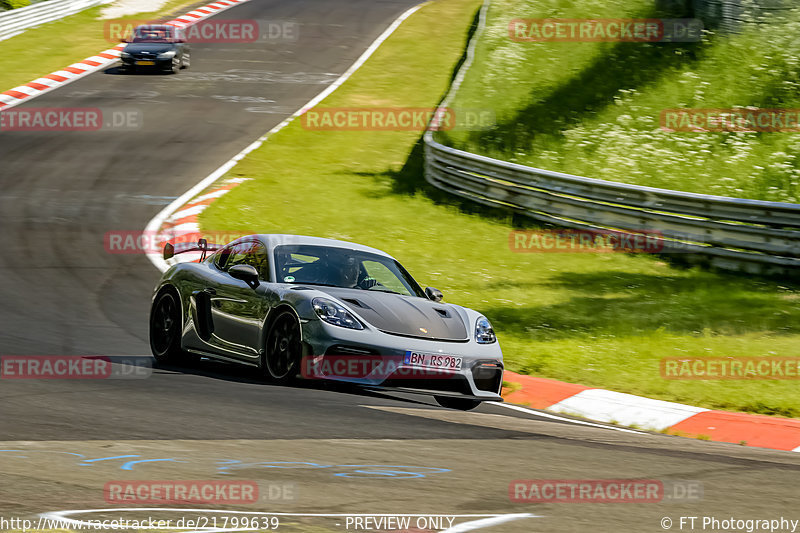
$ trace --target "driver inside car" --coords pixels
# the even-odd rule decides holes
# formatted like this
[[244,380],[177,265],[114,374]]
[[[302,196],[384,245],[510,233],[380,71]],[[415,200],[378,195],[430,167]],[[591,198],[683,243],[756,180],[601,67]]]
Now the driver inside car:
[[335,284],[342,287],[368,289],[376,285],[376,279],[368,277],[361,263],[354,256],[343,258],[339,266],[337,274],[338,279],[335,280]]

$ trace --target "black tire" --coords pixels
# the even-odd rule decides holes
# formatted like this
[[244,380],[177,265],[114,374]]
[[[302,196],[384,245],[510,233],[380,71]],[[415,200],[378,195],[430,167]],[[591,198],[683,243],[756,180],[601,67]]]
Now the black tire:
[[296,376],[300,365],[302,349],[300,325],[295,315],[291,311],[285,310],[280,313],[273,322],[268,333],[265,345],[265,351],[262,357],[262,373],[270,382],[282,385],[291,382]]
[[151,309],[149,332],[151,352],[158,363],[177,363],[186,361],[186,354],[181,348],[180,344],[181,326],[181,311],[178,298],[174,291],[168,289],[161,292],[155,300]]
[[187,69],[189,68],[191,64],[191,60],[190,55],[189,53],[184,53],[181,60],[181,69]]
[[480,400],[476,400],[464,398],[441,396],[434,396],[434,398],[440,406],[451,409],[466,411],[474,409],[482,403]]

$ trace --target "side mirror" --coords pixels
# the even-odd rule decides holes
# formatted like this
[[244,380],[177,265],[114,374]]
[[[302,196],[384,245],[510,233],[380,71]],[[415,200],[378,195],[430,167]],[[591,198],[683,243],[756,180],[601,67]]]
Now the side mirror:
[[228,272],[232,277],[246,282],[254,288],[259,285],[259,275],[257,270],[254,266],[245,264],[239,264],[231,267]]
[[443,298],[443,293],[439,290],[435,288],[431,287],[427,287],[425,290],[426,297],[430,300],[437,302],[441,301]]
[[167,260],[171,258],[175,255],[174,245],[170,243],[166,243],[164,247],[163,254],[163,260]]

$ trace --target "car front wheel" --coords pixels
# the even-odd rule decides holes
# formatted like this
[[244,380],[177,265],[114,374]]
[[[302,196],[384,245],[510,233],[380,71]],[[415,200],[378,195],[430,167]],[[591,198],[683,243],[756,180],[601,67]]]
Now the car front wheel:
[[267,338],[264,355],[262,357],[262,369],[266,378],[275,384],[285,384],[291,381],[297,374],[300,362],[302,348],[300,326],[294,314],[287,310],[281,312],[272,325]]

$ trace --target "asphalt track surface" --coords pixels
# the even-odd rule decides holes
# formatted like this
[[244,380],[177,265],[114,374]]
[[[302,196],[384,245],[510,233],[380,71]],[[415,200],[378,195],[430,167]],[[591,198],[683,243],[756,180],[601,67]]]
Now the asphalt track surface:
[[[254,479],[261,484],[290,483],[297,489],[294,499],[262,502],[239,509],[308,513],[532,513],[540,516],[493,526],[490,531],[662,531],[661,517],[690,516],[751,519],[800,518],[795,506],[800,458],[794,454],[576,425],[485,404],[471,414],[440,409],[425,397],[378,394],[313,383],[297,387],[274,387],[256,380],[245,370],[203,361],[189,368],[156,368],[147,380],[0,381],[0,517],[27,516],[46,511],[114,507],[103,500],[102,485],[114,479]],[[222,18],[299,21],[301,39],[292,43],[194,45],[192,68],[175,76],[118,74],[114,69],[94,74],[34,100],[27,107],[131,108],[145,113],[139,130],[74,133],[0,132],[0,355],[148,355],[147,322],[150,292],[159,275],[144,255],[107,254],[103,237],[108,231],[139,231],[164,206],[311,99],[337,78],[398,15],[416,2],[395,0],[255,0],[228,11]],[[703,500],[689,503],[567,504],[522,504],[509,501],[508,484],[514,479],[613,479],[700,480]],[[344,527],[305,524],[298,531],[339,531]],[[383,465],[379,473],[354,474],[355,465]],[[144,462],[123,470],[126,459],[109,459],[125,454]],[[224,472],[220,464],[237,464]]]

